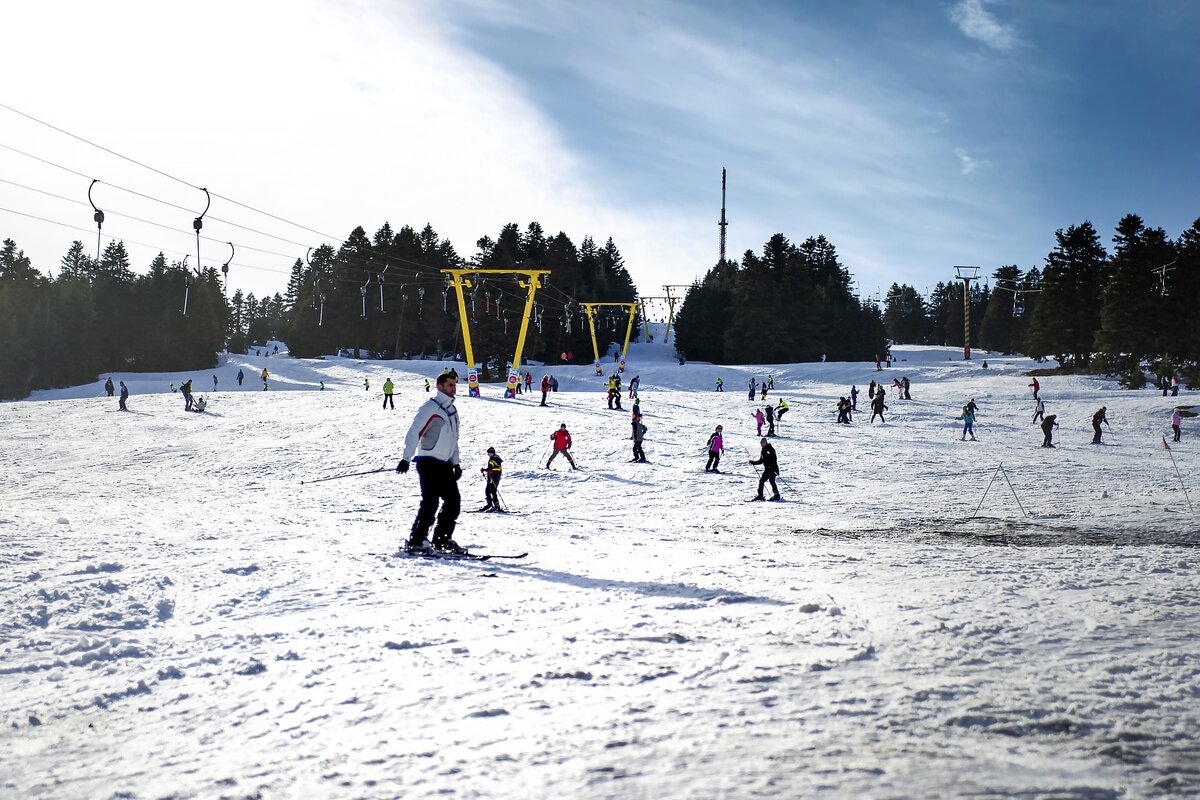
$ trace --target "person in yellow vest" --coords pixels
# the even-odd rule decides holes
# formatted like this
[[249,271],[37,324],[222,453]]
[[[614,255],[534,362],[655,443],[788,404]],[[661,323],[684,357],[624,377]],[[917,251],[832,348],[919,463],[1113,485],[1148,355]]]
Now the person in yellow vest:
[[426,378],[425,381],[425,389],[426,393],[429,393],[430,391],[431,386],[430,382],[428,378]]
[[383,387],[384,398],[383,401],[383,407],[387,409],[390,405],[394,411],[394,402],[393,397],[394,385],[390,377],[385,380]]
[[263,384],[263,389],[265,392],[268,388],[268,382],[269,374],[268,370],[264,367],[261,372],[260,376],[262,380]]
[[789,407],[785,399],[780,398],[775,414],[775,420],[777,424],[781,423],[783,415],[788,411]]

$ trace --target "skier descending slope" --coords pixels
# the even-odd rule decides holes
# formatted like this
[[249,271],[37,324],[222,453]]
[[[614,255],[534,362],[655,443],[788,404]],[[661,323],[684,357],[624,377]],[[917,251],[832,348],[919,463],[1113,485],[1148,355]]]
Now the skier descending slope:
[[[459,555],[468,552],[451,539],[460,510],[461,500],[457,483],[462,474],[458,443],[460,419],[454,404],[458,379],[449,373],[444,373],[437,378],[437,393],[420,407],[406,435],[403,456],[397,467],[397,472],[406,473],[415,457],[422,497],[405,550],[414,554],[426,554],[435,551]],[[437,519],[431,547],[426,538],[436,513]],[[439,500],[442,509],[438,515]]]
[[578,469],[569,451],[572,445],[572,439],[565,423],[561,423],[559,430],[550,435],[553,445],[553,451],[546,464],[546,469],[551,469],[551,464],[556,457],[561,454],[565,457],[570,464],[572,469]]
[[710,436],[707,443],[708,459],[705,469],[706,472],[720,472],[718,468],[721,453],[723,452],[723,426],[717,425],[714,431]]
[[1053,448],[1053,428],[1057,426],[1056,415],[1051,414],[1044,417],[1041,423],[1041,428],[1043,432],[1044,436],[1043,442],[1041,446],[1045,448]]
[[630,462],[644,463],[646,460],[642,445],[647,428],[643,422],[640,413],[634,416],[632,422],[633,457]]
[[756,460],[749,460],[751,465],[762,465],[763,469],[760,477],[757,495],[753,500],[764,501],[763,489],[765,484],[769,482],[773,491],[772,501],[778,501],[782,499],[777,487],[775,478],[780,474],[776,454],[774,449],[765,437],[760,439],[761,449],[760,458]]
[[1106,416],[1106,407],[1102,406],[1092,417],[1092,426],[1094,433],[1092,444],[1102,444],[1102,435],[1101,424],[1109,425]]

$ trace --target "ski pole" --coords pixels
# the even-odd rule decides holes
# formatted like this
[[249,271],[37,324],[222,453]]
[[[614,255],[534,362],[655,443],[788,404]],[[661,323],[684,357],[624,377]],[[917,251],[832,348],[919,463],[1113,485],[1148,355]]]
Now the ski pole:
[[392,471],[394,468],[384,467],[376,469],[352,473],[335,475],[306,481],[301,481],[301,485],[339,479],[366,475],[384,472]]

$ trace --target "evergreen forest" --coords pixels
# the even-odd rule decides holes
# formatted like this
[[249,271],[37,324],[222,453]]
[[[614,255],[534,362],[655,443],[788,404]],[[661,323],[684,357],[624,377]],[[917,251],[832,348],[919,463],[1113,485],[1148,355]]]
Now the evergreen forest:
[[[523,357],[544,363],[591,362],[591,338],[580,302],[637,303],[639,294],[612,238],[599,245],[588,235],[577,246],[563,231],[549,237],[538,222],[504,225],[496,237],[481,236],[468,258],[427,224],[422,230],[385,224],[370,236],[359,226],[339,246],[321,245],[294,262],[285,293],[259,298],[236,290],[228,297],[220,273],[213,267],[197,270],[159,255],[137,274],[121,241],[113,241],[94,259],[79,241],[72,242],[52,278],[35,267],[11,238],[0,245],[0,399],[25,397],[31,390],[91,382],[107,371],[179,371],[211,368],[225,348],[236,354],[278,338],[299,358],[339,353],[355,358],[462,358],[459,302],[444,269],[547,270],[530,313]],[[1056,231],[1055,244],[1040,267],[1001,266],[969,288],[971,342],[975,348],[1056,360],[1061,370],[1112,373],[1131,389],[1145,385],[1147,369],[1157,377],[1179,371],[1191,385],[1200,385],[1200,219],[1175,240],[1131,213],[1120,220],[1107,248],[1090,221]],[[941,281],[924,296],[910,285],[894,282],[881,302],[859,299],[832,243],[820,235],[797,244],[777,233],[756,253],[747,249],[740,262],[720,261],[692,285],[675,316],[676,348],[688,358],[723,363],[871,360],[892,342],[963,346],[965,333],[964,284]],[[517,274],[474,275],[462,301],[483,381],[504,379],[526,306],[528,277]],[[625,336],[628,312],[608,307],[594,317],[601,354]],[[635,314],[635,337],[644,322]]]

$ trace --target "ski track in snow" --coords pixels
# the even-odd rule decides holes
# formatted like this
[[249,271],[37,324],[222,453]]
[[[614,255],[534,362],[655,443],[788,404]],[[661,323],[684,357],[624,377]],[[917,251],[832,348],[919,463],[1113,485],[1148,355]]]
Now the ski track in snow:
[[[166,387],[189,376],[124,375],[135,414],[118,414],[94,385],[37,393],[31,402],[0,404],[4,480],[0,496],[0,795],[18,797],[574,797],[1008,797],[1109,798],[1200,795],[1200,620],[1196,614],[1198,529],[1160,439],[1173,400],[1086,377],[1045,378],[1042,395],[1061,422],[1055,450],[1041,450],[1022,358],[989,355],[987,372],[943,348],[896,347],[900,364],[879,374],[863,363],[730,367],[674,363],[662,345],[635,345],[625,379],[640,373],[648,464],[630,464],[629,411],[609,411],[591,366],[548,368],[563,384],[542,409],[538,392],[505,402],[494,384],[475,400],[461,387],[464,510],[481,506],[486,446],[506,458],[501,494],[521,515],[463,514],[455,539],[482,552],[532,552],[525,561],[442,561],[396,557],[419,497],[415,478],[390,472],[300,486],[301,480],[395,464],[432,363],[228,357],[216,371],[227,390],[209,394],[211,414],[186,414]],[[744,381],[771,373],[791,408],[776,440],[786,504],[746,503],[758,484],[748,456],[758,448]],[[857,381],[866,408],[866,381],[910,376],[914,401],[888,400],[887,423],[834,425],[834,402]],[[725,475],[704,474],[704,442],[716,423],[726,426]],[[567,422],[580,471],[557,459],[548,471],[549,434]],[[975,443],[959,441],[958,408],[972,396],[981,407]],[[397,381],[396,411],[381,411],[379,393],[362,391],[362,378]],[[1090,447],[1090,413],[1105,404],[1113,424],[1104,446]],[[1188,481],[1197,465],[1189,429],[1173,453]],[[1000,461],[1014,489],[998,475],[976,519],[971,518]],[[265,364],[274,373],[268,393],[255,376]]]

